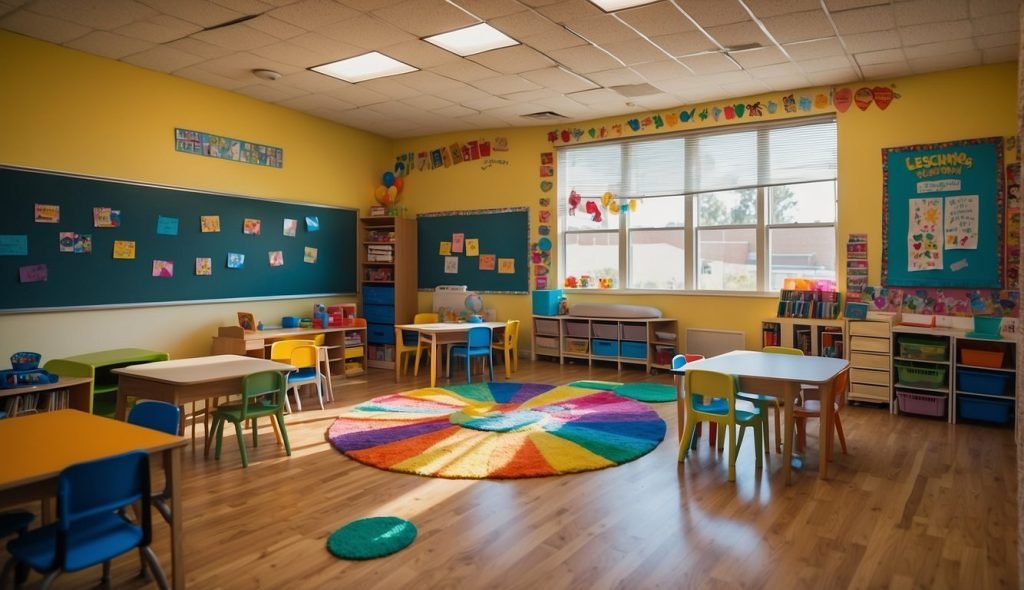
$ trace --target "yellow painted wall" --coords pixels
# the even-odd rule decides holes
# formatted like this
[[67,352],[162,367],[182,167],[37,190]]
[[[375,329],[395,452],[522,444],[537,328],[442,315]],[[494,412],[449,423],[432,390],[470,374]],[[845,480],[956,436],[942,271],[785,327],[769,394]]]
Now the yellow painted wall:
[[[365,208],[382,167],[390,159],[391,141],[237,94],[0,31],[0,79],[4,80],[0,101],[0,163],[228,193]],[[89,311],[0,315],[0,360],[19,350],[37,351],[46,359],[111,348],[142,347],[167,351],[176,358],[210,353],[210,339],[218,326],[235,323],[235,312],[244,309],[268,319],[289,315],[308,315],[314,300],[300,299]],[[284,148],[284,168],[276,169],[175,152],[172,138],[174,127],[194,129]],[[353,301],[351,296],[336,301]]]

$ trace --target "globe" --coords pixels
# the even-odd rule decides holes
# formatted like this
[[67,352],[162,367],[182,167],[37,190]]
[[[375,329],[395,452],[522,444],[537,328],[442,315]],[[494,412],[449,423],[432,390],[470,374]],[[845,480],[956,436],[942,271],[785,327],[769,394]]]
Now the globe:
[[480,314],[483,309],[483,303],[481,297],[475,293],[470,293],[465,300],[465,306],[468,311],[475,315]]

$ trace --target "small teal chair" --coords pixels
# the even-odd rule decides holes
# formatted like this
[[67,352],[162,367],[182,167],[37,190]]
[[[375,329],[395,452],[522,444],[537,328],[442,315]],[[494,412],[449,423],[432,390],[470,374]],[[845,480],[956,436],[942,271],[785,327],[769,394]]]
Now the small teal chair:
[[[61,573],[78,571],[99,564],[103,565],[102,584],[109,586],[110,561],[114,558],[136,548],[153,572],[160,589],[168,588],[167,580],[156,556],[149,546],[151,541],[150,479],[149,456],[145,451],[132,451],[110,457],[72,465],[64,469],[58,478],[57,497],[57,522],[29,531],[8,543],[7,548],[11,555],[0,577],[0,586],[5,586],[11,570],[19,563],[46,575],[40,587],[48,590]],[[137,503],[141,505],[138,524],[124,517],[125,508]]]
[[[165,402],[154,400],[141,400],[133,406],[126,419],[128,423],[177,436],[179,432],[181,416],[181,410],[178,406]],[[152,495],[152,502],[154,506],[161,514],[167,522],[171,522],[171,511],[167,502],[170,497],[169,490],[165,488],[164,490]]]
[[476,326],[468,330],[466,343],[453,345],[449,348],[448,365],[447,375],[450,379],[453,357],[466,358],[466,379],[467,383],[471,382],[471,360],[475,357],[486,358],[489,370],[490,381],[494,381],[493,370],[493,359],[491,343],[492,333],[491,328],[483,326]]

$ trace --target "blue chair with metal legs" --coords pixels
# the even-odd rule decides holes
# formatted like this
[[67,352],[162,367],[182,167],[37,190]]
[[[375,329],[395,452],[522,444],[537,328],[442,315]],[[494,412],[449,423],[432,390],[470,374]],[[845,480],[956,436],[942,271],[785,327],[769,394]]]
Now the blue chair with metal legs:
[[[175,436],[179,434],[181,415],[181,410],[178,406],[165,402],[154,400],[141,400],[133,406],[128,415],[126,421],[131,424],[148,428],[166,433]],[[152,496],[153,505],[161,514],[167,522],[171,522],[171,514],[168,502],[170,496],[167,488]]]
[[490,381],[494,381],[493,372],[493,360],[491,343],[492,333],[491,328],[483,326],[476,326],[468,330],[466,343],[453,345],[449,347],[448,368],[447,374],[450,379],[453,357],[464,357],[466,361],[466,379],[467,383],[471,382],[471,360],[475,357],[486,358],[489,370]]

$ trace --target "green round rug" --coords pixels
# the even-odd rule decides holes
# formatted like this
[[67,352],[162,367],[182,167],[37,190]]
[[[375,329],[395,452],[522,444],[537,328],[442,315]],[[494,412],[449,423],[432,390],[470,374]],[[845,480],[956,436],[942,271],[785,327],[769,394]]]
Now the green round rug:
[[661,402],[674,402],[677,398],[677,393],[675,387],[668,385],[652,383],[627,383],[613,389],[612,391],[617,395],[644,402],[656,403]]
[[397,517],[373,517],[356,520],[345,525],[330,535],[327,541],[327,548],[336,557],[354,560],[366,560],[390,555],[410,545],[417,535],[417,529],[411,522]]

